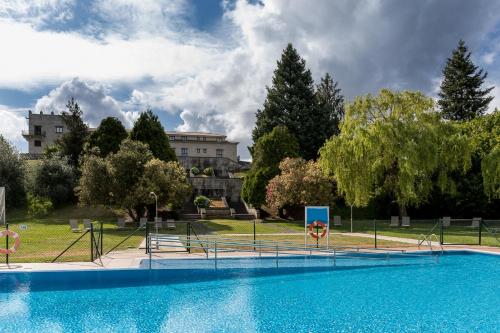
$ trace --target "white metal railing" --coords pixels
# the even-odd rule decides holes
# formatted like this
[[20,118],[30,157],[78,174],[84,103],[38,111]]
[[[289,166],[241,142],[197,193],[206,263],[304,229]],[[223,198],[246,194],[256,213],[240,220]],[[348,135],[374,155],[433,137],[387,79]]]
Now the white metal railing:
[[436,242],[439,246],[441,250],[441,254],[444,250],[444,249],[437,236],[435,236],[437,235],[433,233],[428,235],[420,234],[418,238],[418,248],[420,249],[421,246],[425,241],[429,247],[431,252],[433,251],[433,247],[432,246],[433,242],[433,238],[435,240],[435,244]]
[[[176,236],[150,233],[147,238],[147,246],[149,254],[149,267],[151,270],[152,254],[165,252],[164,248],[188,250],[202,250],[205,254],[208,260],[212,253],[215,268],[217,268],[220,253],[256,253],[260,257],[264,255],[276,257],[276,267],[278,267],[280,256],[305,255],[331,257],[335,266],[338,258],[353,258],[371,260],[388,260],[392,257],[398,256],[404,254],[420,257],[425,257],[434,256],[431,250],[430,254],[422,254],[414,253],[408,254],[406,250],[385,248],[371,248],[355,246],[339,246],[327,248],[308,246],[299,246],[295,243],[289,242],[279,242],[268,240],[260,240],[252,241],[227,238],[221,238],[213,239],[209,238],[201,239],[193,238],[185,236]],[[385,254],[383,257],[377,254]],[[369,256],[376,254],[378,256]]]

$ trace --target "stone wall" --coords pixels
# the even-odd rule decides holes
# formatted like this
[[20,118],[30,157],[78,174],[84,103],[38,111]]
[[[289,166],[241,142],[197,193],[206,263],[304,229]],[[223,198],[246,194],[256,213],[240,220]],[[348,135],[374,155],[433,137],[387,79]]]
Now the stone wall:
[[189,180],[193,188],[193,198],[198,195],[205,195],[211,197],[224,197],[228,198],[232,202],[236,202],[240,201],[240,196],[242,185],[242,179],[238,178],[228,178],[206,177],[190,177]]
[[178,157],[178,160],[181,164],[186,170],[190,170],[192,167],[196,167],[200,169],[200,171],[208,167],[212,167],[214,170],[216,176],[221,177],[229,177],[228,172],[230,172],[239,169],[239,164],[235,161],[233,161],[227,158],[207,157]]

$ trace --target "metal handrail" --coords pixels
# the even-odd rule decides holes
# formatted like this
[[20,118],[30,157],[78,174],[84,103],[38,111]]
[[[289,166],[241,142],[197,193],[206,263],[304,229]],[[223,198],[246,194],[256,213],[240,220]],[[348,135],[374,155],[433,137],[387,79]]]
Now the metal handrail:
[[[302,246],[282,246],[277,242],[268,241],[264,244],[249,242],[244,242],[233,239],[228,240],[212,240],[190,239],[189,245],[187,244],[178,245],[179,241],[186,240],[189,238],[185,237],[149,233],[147,236],[147,241],[150,246],[153,238],[158,245],[158,251],[160,244],[166,244],[170,247],[178,248],[201,249],[206,253],[208,260],[210,252],[214,254],[215,268],[217,268],[218,253],[243,252],[250,252],[254,253],[258,250],[260,256],[264,253],[275,253],[277,268],[280,255],[297,255],[298,253],[309,252],[309,255],[322,256],[333,257],[335,267],[337,257],[342,258],[349,258],[351,254],[356,253],[373,254],[377,252],[382,251],[387,255],[383,258],[377,257],[363,257],[363,259],[381,260],[389,260],[391,255],[405,254],[406,250],[386,249],[380,248],[376,249],[370,248],[363,248],[371,251],[361,252],[359,247],[347,247],[317,248],[313,247],[305,248]],[[149,251],[149,268],[151,269],[152,251]],[[411,254],[414,256],[425,256],[418,254]],[[357,251],[348,251],[353,249]],[[359,256],[354,257],[359,259]]]
[[[240,241],[240,240],[232,238],[217,238],[216,240],[204,239],[190,239],[191,243],[208,243],[214,244],[216,242],[220,245],[238,245],[252,247],[270,248],[269,247],[273,248],[278,244],[280,248],[287,249],[291,249],[303,251],[305,250],[309,251],[310,250],[317,251],[332,252],[333,249],[329,249],[325,247],[317,247],[312,245],[307,247],[302,246],[289,246],[285,244],[291,244],[295,245],[297,243],[289,242],[280,242],[268,240],[263,240],[256,243]],[[378,251],[385,252],[389,251],[392,252],[404,252],[406,250],[385,248],[376,248],[356,246],[335,246],[336,251],[341,251],[344,249],[354,249],[359,252],[359,250],[368,250],[378,252]],[[188,238],[184,236],[176,236],[165,234],[151,234],[155,240],[161,241],[167,239],[176,242],[184,240],[188,240]],[[229,242],[225,241],[229,239]],[[188,247],[187,245],[182,247]]]
[[426,241],[431,251],[433,251],[432,244],[433,238],[437,244],[438,243],[441,249],[441,252],[445,251],[437,236],[435,235],[437,234],[431,233],[433,234],[423,235],[425,234],[420,234],[418,238],[418,247],[420,250],[420,246]]

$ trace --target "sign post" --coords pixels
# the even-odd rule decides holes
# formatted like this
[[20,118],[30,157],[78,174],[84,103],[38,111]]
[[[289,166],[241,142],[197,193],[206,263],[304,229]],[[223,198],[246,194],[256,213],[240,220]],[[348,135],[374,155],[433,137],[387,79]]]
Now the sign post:
[[0,187],[0,223],[5,225],[6,221],[6,214],[5,209],[6,211],[5,204],[5,187]]
[[[329,206],[305,206],[305,229],[304,240],[305,248],[307,248],[307,237],[308,233],[311,233],[311,228],[316,228],[316,234],[312,233],[311,235],[317,240],[317,247],[319,244],[319,238],[323,237],[326,233],[327,243],[327,249],[329,245]],[[320,236],[319,227],[321,226],[323,231]]]

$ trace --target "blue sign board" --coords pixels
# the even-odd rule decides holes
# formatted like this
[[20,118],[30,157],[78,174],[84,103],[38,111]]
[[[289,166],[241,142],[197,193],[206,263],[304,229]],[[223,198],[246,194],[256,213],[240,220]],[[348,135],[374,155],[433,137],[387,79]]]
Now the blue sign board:
[[324,223],[328,225],[329,223],[329,207],[327,206],[307,206],[309,207],[305,207],[305,220],[306,228],[310,223],[311,225],[314,221],[318,221]]

